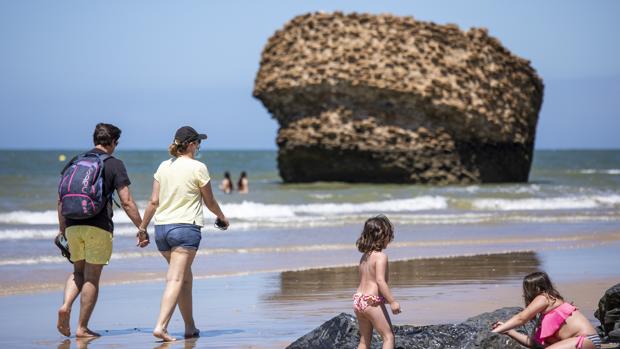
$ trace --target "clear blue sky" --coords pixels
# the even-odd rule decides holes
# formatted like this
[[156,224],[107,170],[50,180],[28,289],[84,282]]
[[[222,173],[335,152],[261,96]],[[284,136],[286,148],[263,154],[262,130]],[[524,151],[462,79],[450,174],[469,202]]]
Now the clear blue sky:
[[437,1],[201,1],[56,1],[4,0],[0,5],[0,148],[84,148],[90,146],[92,130],[98,121],[114,123],[123,129],[122,149],[159,149],[167,147],[177,126],[189,124],[209,134],[208,147],[218,149],[275,149],[276,123],[251,93],[262,48],[271,34],[294,16],[312,11],[330,11],[391,13],[439,23],[456,23],[463,29],[484,26],[514,53],[531,60],[546,84],[545,100],[538,127],[537,148],[620,148],[620,20],[620,1]]

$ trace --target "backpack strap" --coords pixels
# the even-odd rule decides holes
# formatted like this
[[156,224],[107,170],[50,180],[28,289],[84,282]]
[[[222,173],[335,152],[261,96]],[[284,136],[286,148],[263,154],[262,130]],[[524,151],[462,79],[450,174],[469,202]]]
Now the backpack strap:
[[[76,158],[76,160],[80,158],[80,157],[84,157],[88,155],[93,155],[99,159],[101,166],[101,174],[103,177],[104,163],[105,161],[111,158],[115,158],[111,155],[106,153],[102,154],[93,152],[89,152],[81,154]],[[118,208],[122,208],[121,207],[114,197],[114,190],[112,190],[108,196],[111,202],[115,204]]]
[[[103,163],[107,160],[111,158],[115,158],[111,155],[106,153],[107,154],[102,154],[94,153],[99,159],[101,161],[102,165],[102,171],[103,169]],[[116,208],[121,208],[120,204],[118,203],[114,197],[114,191],[113,189],[110,193],[109,197],[112,203],[113,203],[118,207]]]

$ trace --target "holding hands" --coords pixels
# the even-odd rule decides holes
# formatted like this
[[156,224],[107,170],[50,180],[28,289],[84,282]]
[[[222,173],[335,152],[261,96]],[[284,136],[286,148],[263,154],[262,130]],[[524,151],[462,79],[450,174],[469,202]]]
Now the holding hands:
[[143,248],[147,246],[150,242],[150,238],[148,233],[146,229],[140,228],[138,228],[138,231],[136,235],[136,242],[137,240],[136,246]]

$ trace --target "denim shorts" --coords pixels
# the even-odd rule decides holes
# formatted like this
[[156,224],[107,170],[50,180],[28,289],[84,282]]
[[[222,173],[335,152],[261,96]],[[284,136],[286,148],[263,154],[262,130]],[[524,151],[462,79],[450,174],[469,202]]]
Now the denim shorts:
[[198,250],[201,239],[201,227],[193,224],[167,224],[163,225],[155,225],[155,241],[159,251],[170,251],[172,248],[179,247]]

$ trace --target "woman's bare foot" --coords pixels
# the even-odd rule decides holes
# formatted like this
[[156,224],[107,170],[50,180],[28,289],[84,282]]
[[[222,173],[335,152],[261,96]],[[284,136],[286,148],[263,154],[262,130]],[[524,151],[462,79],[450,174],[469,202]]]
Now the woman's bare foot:
[[200,335],[200,330],[195,327],[191,327],[193,328],[186,328],[185,330],[184,337],[187,338],[192,338],[199,337]]
[[65,336],[69,337],[71,333],[70,330],[70,314],[71,310],[63,307],[61,307],[58,311],[58,315],[57,328],[60,333]]
[[153,335],[158,338],[162,339],[164,342],[168,342],[175,341],[176,339],[168,334],[167,330],[166,330],[162,328],[157,328],[153,331]]
[[98,333],[94,332],[87,328],[78,328],[76,331],[76,338],[84,338],[95,337],[99,337],[102,336]]

